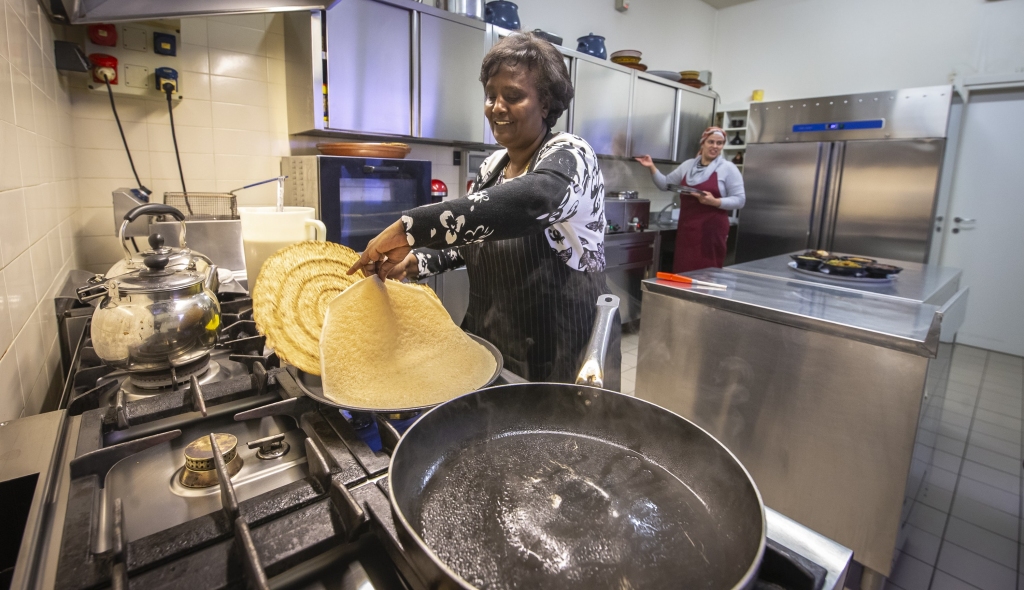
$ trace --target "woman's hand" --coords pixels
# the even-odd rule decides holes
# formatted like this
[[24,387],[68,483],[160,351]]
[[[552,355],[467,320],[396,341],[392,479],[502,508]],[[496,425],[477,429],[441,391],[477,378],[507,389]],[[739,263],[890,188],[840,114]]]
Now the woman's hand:
[[634,159],[646,168],[647,168],[652,172],[658,171],[653,162],[652,158],[648,155],[642,155],[644,156],[635,157]]
[[396,265],[388,274],[388,278],[401,281],[407,279],[413,281],[417,280],[419,275],[418,260],[415,254],[410,252],[402,262]]
[[694,195],[694,197],[698,199],[699,203],[709,206],[720,208],[721,204],[721,199],[714,197],[710,192],[706,191],[702,191],[700,195]]
[[405,264],[412,249],[409,245],[404,225],[400,219],[391,225],[370,241],[358,261],[348,271],[349,276],[362,269],[366,275],[377,274],[383,281],[397,266]]

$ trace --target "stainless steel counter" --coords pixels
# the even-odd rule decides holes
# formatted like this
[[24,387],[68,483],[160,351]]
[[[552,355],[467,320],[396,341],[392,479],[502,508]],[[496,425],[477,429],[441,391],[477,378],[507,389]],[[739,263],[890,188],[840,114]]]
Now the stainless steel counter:
[[645,281],[644,290],[694,302],[711,307],[818,332],[930,357],[937,353],[943,313],[939,306],[812,283],[791,277],[766,275],[740,272],[730,269],[705,269],[685,274],[695,279],[725,285],[727,289],[719,290],[696,288],[687,285],[657,279]]
[[805,558],[825,568],[828,572],[822,590],[842,590],[853,555],[852,550],[805,527],[770,508],[766,507],[765,512],[767,531],[767,537],[781,544]]
[[[961,273],[959,269],[888,259],[877,259],[881,263],[899,266],[905,269],[891,283],[886,285],[858,283],[832,278],[820,273],[813,275],[797,271],[786,266],[791,261],[790,254],[786,254],[729,266],[728,270],[733,271],[765,275],[796,281],[894,297],[921,303],[941,304],[956,292]],[[804,251],[791,253],[798,254]]]
[[763,274],[733,268],[700,270],[684,274],[693,278],[725,285],[725,289],[706,289],[658,280],[645,280],[637,369],[636,395],[691,419],[724,443],[748,468],[769,507],[851,549],[866,571],[889,575],[902,521],[905,491],[916,488],[921,475],[910,471],[924,396],[948,369],[949,345],[939,343],[942,329],[956,333],[966,302],[966,290],[959,291],[959,271],[932,273],[920,268],[921,280],[908,280],[898,293],[876,293],[804,280],[783,266],[784,273],[769,265]]

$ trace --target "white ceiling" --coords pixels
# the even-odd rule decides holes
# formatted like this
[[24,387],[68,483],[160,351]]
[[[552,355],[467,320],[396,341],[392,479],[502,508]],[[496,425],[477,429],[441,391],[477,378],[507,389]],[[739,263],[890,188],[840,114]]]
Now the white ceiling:
[[754,1],[752,0],[702,0],[707,4],[717,9],[721,9],[733,6],[744,3]]

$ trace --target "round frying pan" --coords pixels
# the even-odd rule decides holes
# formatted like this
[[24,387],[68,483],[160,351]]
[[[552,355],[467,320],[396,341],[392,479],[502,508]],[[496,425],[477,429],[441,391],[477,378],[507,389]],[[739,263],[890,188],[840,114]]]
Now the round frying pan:
[[[309,397],[322,404],[350,411],[403,415],[418,412],[432,407],[437,404],[416,407],[398,408],[365,408],[339,403],[325,396],[323,392],[322,381],[320,375],[314,375],[298,370],[296,380],[300,389]],[[492,355],[496,363],[496,367],[492,375],[483,387],[491,386],[497,379],[503,368],[503,357],[500,351],[488,341],[472,334],[466,333],[469,337],[486,348]]]
[[732,453],[708,433],[686,419],[648,402],[602,389],[580,385],[531,383],[485,388],[448,401],[427,412],[404,434],[393,454],[389,472],[390,497],[403,546],[412,554],[414,565],[430,587],[503,589],[508,588],[594,589],[601,588],[749,588],[752,584],[764,552],[766,532],[763,501],[749,474]]

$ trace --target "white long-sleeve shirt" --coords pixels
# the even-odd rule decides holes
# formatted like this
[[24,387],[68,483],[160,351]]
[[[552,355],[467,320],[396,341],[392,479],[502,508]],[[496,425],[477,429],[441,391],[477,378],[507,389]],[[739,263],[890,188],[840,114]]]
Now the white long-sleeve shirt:
[[[720,209],[735,210],[742,209],[745,204],[745,191],[742,176],[738,168],[731,162],[725,161],[716,169],[719,192],[722,195]],[[653,174],[653,181],[660,190],[667,190],[668,184],[680,185],[692,166],[698,161],[694,158],[683,162],[681,165],[667,175],[659,171]]]

